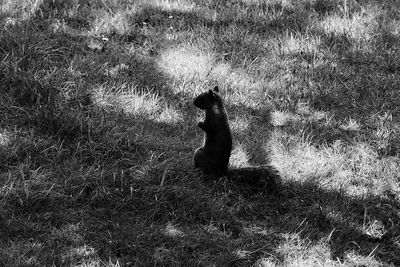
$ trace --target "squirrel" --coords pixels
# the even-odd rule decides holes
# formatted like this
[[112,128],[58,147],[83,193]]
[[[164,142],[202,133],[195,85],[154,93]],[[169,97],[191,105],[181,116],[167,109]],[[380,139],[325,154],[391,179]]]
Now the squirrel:
[[210,90],[201,94],[195,98],[194,103],[195,106],[205,111],[205,122],[198,122],[198,126],[205,132],[204,145],[196,150],[194,156],[194,163],[195,167],[202,170],[205,174],[219,177],[224,175],[227,173],[229,160],[232,148],[232,137],[228,121],[228,116],[221,97],[219,94],[219,89],[216,85],[213,90]]
[[271,166],[266,165],[233,169],[228,170],[228,166],[232,148],[232,137],[228,121],[227,113],[220,95],[218,86],[215,86],[213,90],[200,94],[194,101],[194,105],[202,110],[206,110],[205,122],[199,122],[198,126],[205,132],[204,145],[196,150],[194,156],[194,162],[195,168],[201,169],[204,174],[218,178],[225,176],[226,179],[253,192],[266,191],[271,194],[275,194],[280,187],[281,183],[279,174],[277,170]]

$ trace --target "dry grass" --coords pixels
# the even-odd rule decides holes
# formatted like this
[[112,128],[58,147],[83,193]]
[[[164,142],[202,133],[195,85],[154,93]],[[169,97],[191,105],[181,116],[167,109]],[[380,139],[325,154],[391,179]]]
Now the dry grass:
[[[56,0],[22,1],[0,0],[0,266],[396,266],[400,265],[400,126],[399,94],[400,78],[400,7],[398,1],[350,0],[278,0],[203,1],[173,0],[134,1],[124,0]],[[203,116],[192,104],[194,96],[216,84],[220,85],[226,105],[234,138],[231,168],[271,165],[279,171],[283,185],[275,194],[249,191],[247,187],[224,178],[210,182],[192,168],[192,154],[202,141],[203,134],[196,124]]]

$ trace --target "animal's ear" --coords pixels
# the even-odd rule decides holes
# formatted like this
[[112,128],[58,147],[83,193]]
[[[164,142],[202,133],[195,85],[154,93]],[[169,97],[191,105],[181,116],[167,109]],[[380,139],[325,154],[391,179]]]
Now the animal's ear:
[[215,92],[219,93],[219,89],[218,86],[215,86],[214,89]]
[[208,95],[213,95],[213,91],[211,90],[210,89],[208,93],[210,94]]

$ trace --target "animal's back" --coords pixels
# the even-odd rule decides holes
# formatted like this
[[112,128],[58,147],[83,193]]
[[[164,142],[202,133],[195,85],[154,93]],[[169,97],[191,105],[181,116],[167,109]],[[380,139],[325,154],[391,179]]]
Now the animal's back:
[[204,93],[197,97],[194,102],[196,106],[206,111],[205,121],[198,124],[205,132],[205,139],[203,147],[197,149],[194,158],[195,167],[203,170],[207,174],[218,176],[224,175],[227,171],[232,147],[232,137],[228,121],[227,113],[220,96],[211,90],[207,93]]

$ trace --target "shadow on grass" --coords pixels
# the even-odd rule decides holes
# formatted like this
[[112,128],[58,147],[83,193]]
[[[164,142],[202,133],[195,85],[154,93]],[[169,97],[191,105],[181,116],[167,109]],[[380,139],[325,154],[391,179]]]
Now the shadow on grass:
[[[293,208],[291,211],[293,221],[300,222],[300,218],[304,218],[302,225],[298,230],[301,236],[314,242],[320,241],[321,235],[329,240],[332,259],[344,260],[347,253],[354,252],[359,255],[368,256],[374,255],[378,259],[384,263],[398,265],[400,258],[398,257],[399,247],[397,242],[398,234],[391,235],[393,231],[398,231],[399,219],[397,212],[400,206],[400,204],[394,199],[371,196],[359,198],[347,196],[341,192],[325,190],[320,188],[314,184],[303,184],[291,183],[286,185],[284,192],[285,199],[282,204],[285,210]],[[391,229],[381,238],[373,236],[361,230],[368,223],[379,221],[387,229]],[[292,224],[287,221],[286,225]]]
[[[7,168],[0,175],[1,181],[9,187],[2,199],[5,212],[1,214],[1,244],[5,249],[1,253],[6,265],[25,262],[33,256],[37,264],[75,264],[84,260],[120,261],[128,265],[194,265],[241,266],[254,263],[262,257],[281,263],[283,256],[279,250],[286,234],[299,234],[302,239],[317,243],[325,238],[329,238],[332,259],[344,258],[346,253],[353,251],[364,256],[373,255],[385,264],[400,265],[398,245],[394,239],[378,240],[361,231],[366,222],[379,221],[387,229],[400,224],[398,200],[388,198],[369,196],[362,199],[347,196],[340,192],[322,189],[312,184],[291,183],[283,184],[279,195],[257,194],[246,198],[237,184],[225,181],[205,184],[191,168],[191,149],[199,144],[193,144],[194,129],[185,129],[187,136],[176,136],[176,132],[182,132],[183,125],[156,122],[143,115],[131,115],[113,110],[102,110],[84,96],[91,94],[84,85],[96,86],[113,80],[95,68],[65,111],[54,105],[52,94],[43,94],[53,88],[32,83],[9,83],[10,79],[2,73],[2,83],[29,92],[21,95],[10,93],[9,107],[3,107],[11,120],[1,119],[1,128],[10,129],[19,128],[27,140],[14,140],[0,149],[5,150]],[[176,100],[176,96],[169,89],[162,74],[158,71],[153,62],[132,56],[126,59],[132,70],[119,79],[136,84],[140,88],[149,88],[162,95],[169,101]],[[265,111],[235,106],[227,106],[233,110],[259,118],[250,121],[249,127],[242,133],[236,133],[239,139],[244,139],[246,149],[252,156],[250,163],[256,165],[268,163],[263,146],[267,140],[255,139],[254,130],[261,128],[268,131],[269,118],[265,117]],[[96,66],[109,62],[110,56],[93,54]],[[191,99],[187,103],[184,121],[193,121],[190,109]],[[8,258],[18,259],[20,252],[25,253],[19,262],[8,262]],[[173,157],[172,165],[167,165],[167,159]],[[83,65],[79,68],[84,73],[87,66]],[[164,175],[165,185],[159,186]],[[40,174],[39,169],[50,171]]]
[[[131,18],[131,23],[140,29],[144,25],[153,29],[158,29],[159,34],[164,34],[169,28],[176,29],[180,31],[193,32],[193,29],[201,35],[205,33],[202,31],[206,28],[208,37],[214,36],[213,49],[226,61],[231,63],[233,67],[244,65],[244,58],[247,63],[252,62],[263,56],[268,56],[270,52],[264,45],[265,39],[276,37],[284,32],[297,31],[303,32],[307,27],[309,22],[306,13],[303,9],[284,7],[279,3],[273,3],[263,2],[260,4],[251,4],[237,3],[243,10],[239,9],[237,10],[225,2],[216,1],[205,5],[208,7],[199,14],[192,12],[185,12],[177,10],[165,10],[149,6],[145,6]],[[261,16],[254,16],[254,14],[266,14],[271,11],[274,15],[271,17]],[[213,11],[219,13],[213,18]],[[244,16],[242,12],[250,15]]]
[[244,105],[232,105],[227,102],[226,106],[228,113],[242,116],[247,119],[247,124],[244,129],[239,129],[235,132],[233,130],[233,135],[234,141],[239,141],[239,145],[242,145],[248,157],[248,164],[251,166],[264,165],[270,163],[269,152],[266,146],[270,138],[270,134],[272,129],[271,120],[269,111],[251,108]]
[[[190,264],[228,266],[241,266],[254,263],[264,257],[276,263],[283,263],[284,256],[278,248],[283,245],[294,245],[282,237],[287,234],[299,235],[300,240],[309,240],[311,247],[328,238],[332,260],[346,260],[346,253],[373,257],[386,264],[392,264],[396,266],[400,263],[398,241],[394,235],[382,240],[362,231],[365,223],[380,221],[386,229],[399,225],[400,221],[397,211],[400,207],[397,201],[373,196],[361,199],[347,196],[339,192],[324,190],[313,184],[288,183],[283,185],[279,195],[258,194],[244,197],[241,188],[234,183],[220,180],[213,183],[205,183],[193,172],[175,169],[167,177],[167,184],[162,187],[152,181],[129,180],[124,186],[114,182],[110,175],[104,177],[101,186],[108,191],[99,192],[99,185],[85,187],[82,194],[82,183],[77,183],[78,188],[70,192],[71,197],[45,196],[18,204],[17,200],[8,199],[7,204],[15,203],[8,218],[1,219],[3,241],[13,244],[19,242],[30,248],[25,254],[39,256],[37,263],[72,264],[84,260],[93,260],[97,257],[104,261],[143,265],[156,264],[164,266],[170,264]],[[76,248],[85,248],[94,254],[84,256],[77,253],[70,257],[65,257]],[[41,243],[40,249],[34,247],[32,242]]]

